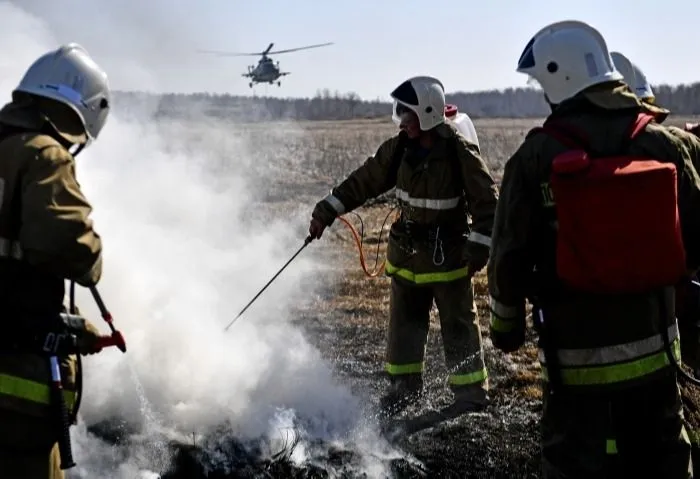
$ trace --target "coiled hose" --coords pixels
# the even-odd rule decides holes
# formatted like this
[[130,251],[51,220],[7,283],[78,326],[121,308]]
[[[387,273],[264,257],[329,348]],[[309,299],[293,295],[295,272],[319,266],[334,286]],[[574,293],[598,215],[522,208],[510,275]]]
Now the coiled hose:
[[398,207],[393,207],[386,216],[382,224],[379,234],[376,251],[374,268],[371,272],[367,266],[363,249],[365,237],[365,233],[364,222],[362,218],[359,214],[353,212],[349,213],[357,217],[360,223],[360,232],[359,234],[354,226],[343,216],[339,216],[338,218],[350,231],[353,237],[359,252],[360,265],[366,276],[373,278],[378,276],[384,272],[386,260],[382,261],[381,266],[379,263],[380,248],[383,231],[390,216]]

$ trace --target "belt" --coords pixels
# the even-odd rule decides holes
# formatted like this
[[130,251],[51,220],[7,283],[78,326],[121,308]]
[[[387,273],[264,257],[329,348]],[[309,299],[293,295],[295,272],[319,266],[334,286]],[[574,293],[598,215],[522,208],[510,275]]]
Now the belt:
[[48,322],[39,327],[17,327],[6,329],[0,337],[0,354],[32,354],[64,356],[77,353],[77,337],[59,322]]
[[413,239],[420,240],[435,240],[439,237],[441,239],[454,239],[468,234],[468,230],[444,224],[425,224],[419,223],[409,220],[400,219],[395,224],[405,234]]

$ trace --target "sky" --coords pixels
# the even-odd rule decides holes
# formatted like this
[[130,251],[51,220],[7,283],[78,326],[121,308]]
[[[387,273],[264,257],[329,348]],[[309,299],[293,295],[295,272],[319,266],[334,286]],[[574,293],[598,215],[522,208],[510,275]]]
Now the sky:
[[[362,98],[388,100],[390,91],[409,76],[427,74],[440,78],[448,92],[527,86],[527,77],[513,71],[526,42],[542,27],[554,21],[573,19],[588,22],[603,33],[611,50],[619,50],[644,70],[652,84],[700,82],[700,62],[697,58],[696,36],[700,5],[697,0],[617,0],[560,1],[556,0],[492,0],[486,1],[442,0],[293,0],[128,0],[55,2],[48,0],[16,0],[10,2],[44,19],[59,42],[75,41],[82,44],[108,72],[113,89],[179,92],[206,91],[216,93],[269,95],[283,97],[308,97],[323,89],[358,93]],[[252,91],[241,74],[258,59],[254,57],[215,57],[196,52],[200,49],[259,52],[273,41],[277,50],[333,41],[335,45],[275,56],[283,71],[292,72],[282,79],[282,86],[256,86]],[[124,33],[115,39],[104,34],[117,28]]]

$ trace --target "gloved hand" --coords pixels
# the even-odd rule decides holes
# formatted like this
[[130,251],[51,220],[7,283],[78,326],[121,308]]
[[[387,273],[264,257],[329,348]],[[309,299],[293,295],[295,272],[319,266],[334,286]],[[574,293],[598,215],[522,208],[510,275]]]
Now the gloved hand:
[[315,218],[312,218],[310,222],[309,229],[309,234],[312,239],[320,239],[326,227],[322,222]]
[[488,264],[490,250],[487,246],[469,241],[466,242],[465,253],[469,274],[474,275],[483,269]]
[[327,201],[322,200],[316,204],[312,213],[312,217],[309,228],[309,234],[312,239],[320,239],[326,227],[330,226],[338,215],[331,205]]
[[102,348],[99,343],[101,337],[100,332],[94,324],[80,315],[61,313],[61,319],[68,331],[76,336],[78,349],[79,353],[83,355],[94,354],[100,352]]
[[99,353],[103,348],[98,344],[101,337],[100,331],[97,328],[93,323],[86,319],[85,320],[85,329],[82,335],[78,335],[78,344],[79,350],[82,355],[89,355]]

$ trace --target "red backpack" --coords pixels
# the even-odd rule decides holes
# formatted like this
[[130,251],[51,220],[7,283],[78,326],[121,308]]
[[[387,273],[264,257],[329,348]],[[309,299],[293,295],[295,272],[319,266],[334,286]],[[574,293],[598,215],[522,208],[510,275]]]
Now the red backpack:
[[[540,129],[572,149],[557,156],[553,161],[550,181],[555,204],[558,225],[556,251],[557,275],[573,289],[595,293],[629,293],[642,292],[676,284],[686,273],[685,252],[681,233],[677,201],[677,172],[674,164],[647,157],[621,155],[597,157],[591,156],[584,141],[566,126],[546,122]],[[630,140],[642,132],[653,117],[647,114],[640,114],[631,127]]]

